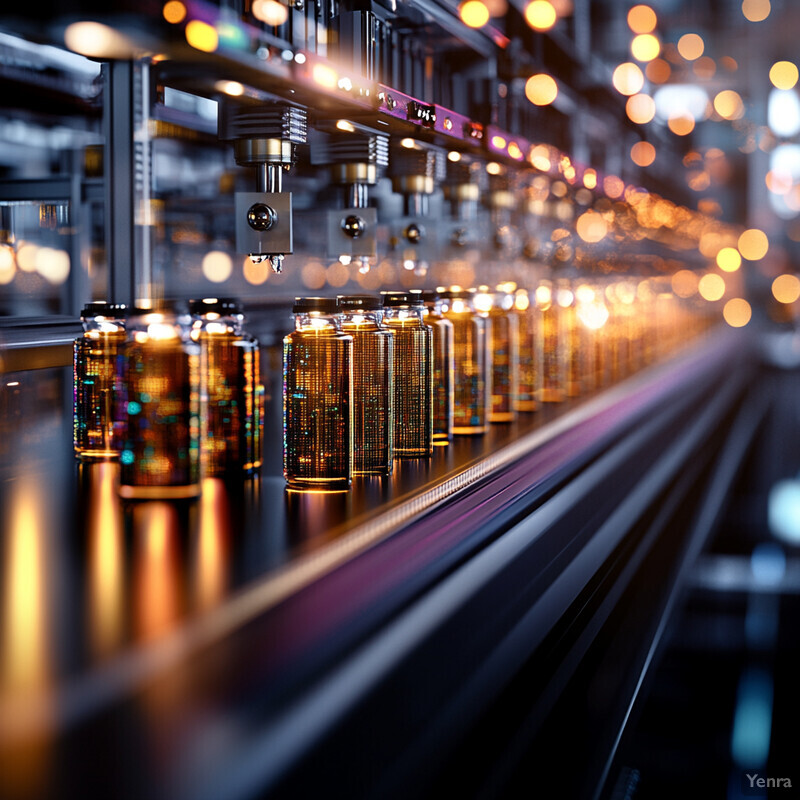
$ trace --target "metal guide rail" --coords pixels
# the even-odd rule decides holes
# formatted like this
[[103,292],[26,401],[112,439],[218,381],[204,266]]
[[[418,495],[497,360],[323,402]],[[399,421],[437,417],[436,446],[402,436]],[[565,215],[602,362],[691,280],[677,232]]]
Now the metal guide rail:
[[[716,333],[673,358],[589,399],[532,413],[481,438],[462,437],[427,460],[400,462],[390,480],[360,480],[349,494],[288,493],[272,464],[260,481],[232,485],[208,478],[200,501],[119,503],[114,464],[73,464],[70,443],[71,400],[64,369],[41,370],[2,415],[0,506],[3,536],[0,672],[0,762],[8,796],[74,796],[79,793],[160,797],[245,797],[268,787],[295,797],[336,780],[349,795],[390,796],[389,784],[410,789],[431,766],[415,744],[426,727],[443,742],[455,742],[462,718],[483,668],[503,651],[504,627],[529,610],[537,619],[505,668],[505,679],[537,648],[627,535],[624,520],[613,521],[616,506],[633,500],[645,508],[736,408],[752,366],[744,338],[729,331]],[[517,599],[505,611],[484,592],[502,572],[502,585]],[[350,747],[375,757],[368,768]]]

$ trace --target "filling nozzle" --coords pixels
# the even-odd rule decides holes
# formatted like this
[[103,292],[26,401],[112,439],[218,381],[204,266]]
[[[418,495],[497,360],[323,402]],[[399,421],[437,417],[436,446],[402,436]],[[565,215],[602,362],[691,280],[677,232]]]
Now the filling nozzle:
[[306,110],[281,103],[271,103],[262,105],[233,108],[223,103],[220,119],[220,137],[234,141],[234,151],[237,164],[255,168],[256,192],[236,192],[236,250],[247,253],[255,264],[268,259],[274,272],[281,272],[285,255],[293,252],[292,194],[283,190],[283,175],[296,161],[296,145],[305,143],[307,130]]
[[393,141],[389,165],[393,191],[403,197],[404,216],[395,222],[394,231],[390,239],[403,269],[413,271],[415,275],[422,276],[426,274],[431,259],[435,257],[439,232],[436,224],[432,224],[431,197],[445,177],[445,153],[437,147],[408,138]]
[[370,267],[370,260],[377,259],[377,209],[369,207],[369,187],[375,185],[388,162],[388,136],[348,120],[321,122],[313,133],[311,144],[311,162],[328,168],[331,184],[341,187],[342,208],[331,209],[326,212],[326,253],[329,259],[338,259],[342,264],[359,263],[359,272],[366,273]]

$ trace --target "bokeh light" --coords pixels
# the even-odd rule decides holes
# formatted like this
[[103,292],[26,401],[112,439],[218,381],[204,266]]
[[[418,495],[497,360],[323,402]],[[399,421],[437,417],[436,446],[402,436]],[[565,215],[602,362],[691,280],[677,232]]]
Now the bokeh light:
[[689,61],[695,60],[702,56],[704,51],[704,42],[701,36],[695,33],[687,33],[680,37],[677,44],[678,51],[683,58]]
[[488,22],[490,15],[488,7],[480,0],[467,0],[459,5],[459,13],[462,21],[468,26],[474,28],[480,28]]
[[723,309],[723,317],[728,325],[735,328],[745,327],[748,324],[752,316],[752,310],[750,304],[744,298],[734,298],[727,301]]
[[688,298],[696,294],[698,290],[699,277],[693,271],[686,269],[682,269],[673,274],[671,281],[672,290],[675,295],[682,298]]
[[325,266],[319,261],[315,260],[311,260],[302,267],[301,274],[301,279],[305,287],[309,289],[318,290],[323,288],[327,279]]
[[686,136],[694,130],[695,124],[693,117],[681,114],[668,118],[668,127],[673,133],[679,136]]
[[233,264],[230,255],[223,251],[215,250],[207,253],[202,260],[202,271],[204,275],[210,282],[221,283],[229,279],[233,270]]
[[246,281],[252,285],[260,285],[266,282],[269,277],[271,270],[270,263],[268,259],[258,263],[254,263],[249,256],[245,256],[243,263],[243,274]]
[[731,120],[740,119],[744,114],[744,105],[741,97],[735,90],[723,90],[716,95],[713,102],[714,108],[719,115],[725,119]]
[[47,247],[42,247],[36,252],[35,261],[36,271],[50,283],[54,285],[59,285],[63,283],[69,275],[70,269],[70,256],[66,250]]
[[349,280],[350,273],[348,267],[338,262],[337,262],[328,267],[326,274],[326,279],[329,285],[336,288],[339,288],[345,285]]
[[104,59],[131,58],[135,52],[135,47],[129,38],[122,33],[106,25],[92,21],[80,21],[69,24],[64,33],[64,42],[69,49],[88,57]]
[[552,165],[550,157],[550,149],[545,145],[535,145],[532,149],[529,155],[529,162],[537,169],[546,172],[550,170]]
[[761,260],[767,254],[769,247],[769,241],[767,236],[763,231],[753,228],[743,232],[739,238],[737,245],[739,251],[744,258],[751,261]]
[[631,43],[631,53],[636,60],[642,62],[648,62],[658,57],[661,49],[661,44],[658,38],[652,34],[647,33],[635,36]]
[[185,36],[188,44],[194,48],[203,52],[213,52],[217,49],[218,43],[218,34],[214,27],[200,20],[191,20],[187,25],[185,31]]
[[777,88],[783,90],[790,90],[796,85],[800,76],[798,72],[798,68],[793,62],[787,61],[778,61],[772,65],[769,74],[770,82]]
[[535,105],[542,106],[551,104],[556,98],[558,94],[558,87],[554,78],[547,74],[541,73],[530,76],[526,82],[525,87],[525,94],[529,101]]
[[669,63],[664,58],[657,58],[646,65],[645,73],[648,80],[655,84],[662,84],[667,82],[670,78],[672,69]]
[[746,19],[751,22],[760,22],[766,19],[769,15],[771,11],[771,5],[770,0],[743,0],[742,5],[742,12]]
[[588,243],[596,243],[602,240],[608,234],[608,224],[603,216],[597,212],[590,210],[579,216],[576,222],[576,230],[581,239]]
[[557,16],[555,8],[549,0],[533,0],[525,8],[524,15],[527,23],[534,29],[540,31],[544,31],[548,30],[554,26],[557,20]]
[[708,301],[713,302],[721,299],[725,293],[726,287],[724,279],[719,275],[715,273],[707,273],[699,280],[698,287],[698,291],[701,297]]
[[603,190],[610,198],[614,199],[619,197],[623,194],[625,186],[623,181],[619,177],[612,175],[604,177],[603,182]]
[[214,88],[219,91],[233,97],[243,96],[245,90],[244,85],[237,81],[224,80],[216,81]]
[[162,12],[164,19],[171,24],[178,24],[184,20],[187,12],[184,3],[179,0],[169,0],[164,6]]
[[17,248],[17,254],[16,259],[18,268],[22,271],[32,273],[36,271],[36,260],[39,246],[33,243],[20,241]]
[[654,162],[656,155],[656,149],[650,142],[641,141],[634,144],[631,149],[630,154],[632,161],[640,167],[646,167],[650,165]]
[[646,34],[652,32],[655,28],[657,24],[657,17],[655,12],[649,5],[639,4],[634,6],[628,11],[627,20],[629,28],[636,34]]
[[288,18],[288,8],[277,0],[254,0],[251,7],[251,12],[256,19],[270,26],[279,26],[284,24]]
[[641,91],[644,84],[644,76],[639,66],[631,62],[624,62],[616,67],[613,73],[612,80],[613,84],[617,91],[624,95],[628,96],[636,94]]
[[656,107],[653,98],[646,94],[641,93],[629,97],[626,103],[626,112],[629,119],[635,123],[641,124],[645,124],[649,122],[654,118],[656,111]]
[[7,285],[13,280],[16,272],[16,260],[14,250],[10,245],[4,244],[0,244],[0,285]]
[[786,304],[794,303],[800,296],[800,279],[796,276],[792,274],[783,274],[776,277],[773,282],[771,287],[773,295],[778,302]]
[[718,251],[716,258],[717,267],[726,272],[735,272],[740,268],[742,261],[741,255],[737,249],[732,247],[723,247]]
[[707,56],[702,56],[696,60],[692,66],[692,70],[697,77],[703,80],[711,79],[716,74],[717,68],[716,64],[713,59]]

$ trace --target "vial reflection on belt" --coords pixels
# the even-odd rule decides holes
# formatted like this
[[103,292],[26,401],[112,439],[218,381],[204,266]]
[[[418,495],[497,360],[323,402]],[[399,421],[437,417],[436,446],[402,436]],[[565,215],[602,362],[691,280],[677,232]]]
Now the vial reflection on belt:
[[243,472],[250,473],[256,469],[256,449],[259,435],[260,416],[257,412],[257,388],[259,384],[259,342],[243,329],[244,317],[239,301],[229,298],[207,298],[190,301],[190,310],[193,316],[193,338],[198,341],[203,349],[207,395],[205,435],[201,450],[204,474],[208,477],[219,477]]
[[334,298],[312,297],[295,299],[293,310],[295,317],[295,330],[283,339],[284,369],[284,476],[290,489],[331,491],[349,489],[352,477],[353,437],[353,336],[343,333],[338,301]]
[[73,348],[73,373],[74,379],[73,402],[73,438],[75,454],[82,459],[118,458],[121,444],[122,423],[116,416],[118,390],[117,365],[125,340],[125,305],[94,302],[86,305],[80,313],[84,331],[75,341]]
[[131,309],[127,324],[127,336],[122,359],[122,376],[125,389],[121,410],[125,425],[124,445],[121,454],[121,496],[128,499],[185,498],[199,496],[201,488],[200,451],[202,414],[203,376],[200,345],[191,339],[191,318],[187,310],[179,306],[167,306],[157,309]]

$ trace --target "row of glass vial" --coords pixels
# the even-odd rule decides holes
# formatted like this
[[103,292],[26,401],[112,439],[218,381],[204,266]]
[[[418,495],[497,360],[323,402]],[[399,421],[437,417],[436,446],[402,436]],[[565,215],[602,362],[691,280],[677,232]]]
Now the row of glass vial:
[[121,461],[121,496],[129,498],[169,498],[192,497],[200,493],[201,476],[224,476],[254,473],[261,465],[264,388],[259,379],[259,342],[243,329],[244,317],[236,300],[210,298],[162,308],[129,308],[100,302],[88,304],[82,311],[83,334],[74,342],[74,385],[73,442],[76,455],[82,459],[117,459]]
[[349,487],[353,475],[389,475],[393,458],[429,456],[435,444],[447,444],[453,435],[483,434],[492,422],[511,422],[518,412],[535,411],[541,403],[559,402],[605,386],[650,363],[678,331],[677,306],[669,294],[653,292],[630,295],[630,287],[618,282],[592,286],[585,283],[542,280],[531,296],[512,284],[468,290],[455,289],[420,292],[385,292],[381,299],[368,296],[346,296],[338,298],[298,298],[295,303],[296,329],[284,339],[284,473],[290,488],[340,490]]
[[[484,433],[491,418],[501,422],[511,418],[511,412],[503,410],[516,390],[516,356],[510,352],[517,338],[506,329],[507,347],[492,347],[490,320],[472,308],[472,291],[430,292],[384,292],[381,298],[361,295],[336,298],[297,298],[294,307],[296,329],[284,339],[284,473],[290,488],[339,490],[349,487],[353,475],[390,475],[394,458],[430,457],[436,444],[446,445],[454,434]],[[492,382],[491,363],[502,376]],[[503,315],[510,329],[515,318]]]

